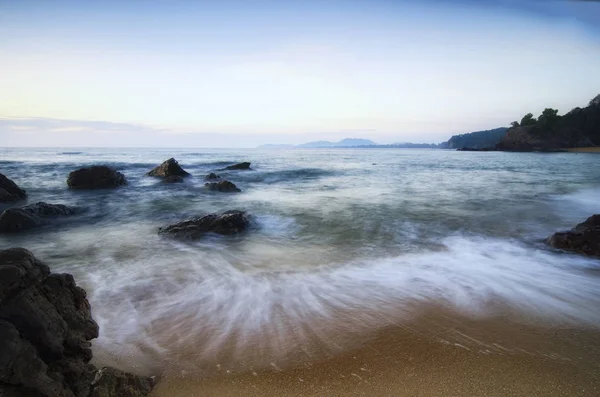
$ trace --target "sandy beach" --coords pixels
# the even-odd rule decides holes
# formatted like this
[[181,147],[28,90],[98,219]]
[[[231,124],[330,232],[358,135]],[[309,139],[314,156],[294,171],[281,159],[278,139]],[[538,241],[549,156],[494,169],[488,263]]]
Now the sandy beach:
[[153,397],[232,396],[595,396],[600,395],[600,332],[596,329],[577,326],[537,323],[529,318],[526,324],[509,316],[484,319],[474,319],[437,309],[430,311],[409,324],[386,327],[370,335],[357,347],[336,355],[312,361],[299,362],[294,368],[280,369],[274,362],[269,369],[244,371],[236,374],[223,368],[207,376],[203,373],[165,374],[153,393]]

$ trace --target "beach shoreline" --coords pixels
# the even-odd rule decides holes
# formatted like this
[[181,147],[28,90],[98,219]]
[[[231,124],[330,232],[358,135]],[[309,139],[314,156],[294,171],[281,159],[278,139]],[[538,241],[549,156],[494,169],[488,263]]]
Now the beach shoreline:
[[234,373],[224,368],[208,377],[200,373],[166,373],[152,393],[153,397],[183,397],[203,395],[218,396],[350,396],[475,396],[591,396],[600,394],[600,329],[578,325],[521,323],[509,317],[500,316],[476,319],[443,310],[432,310],[408,324],[390,326],[372,333],[360,346],[314,362],[300,362],[294,367],[280,370],[274,362],[272,368]]

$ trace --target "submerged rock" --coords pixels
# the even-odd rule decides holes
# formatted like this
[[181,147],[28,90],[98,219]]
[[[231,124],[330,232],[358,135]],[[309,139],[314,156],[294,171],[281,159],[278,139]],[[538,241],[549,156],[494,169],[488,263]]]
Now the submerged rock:
[[[36,259],[32,253],[22,248],[14,248],[0,251],[0,396],[29,397],[88,397],[147,396],[153,380],[127,375],[125,381],[118,371],[112,370],[117,380],[92,383],[97,372],[95,367],[89,363],[92,357],[90,340],[98,337],[99,327],[92,317],[89,303],[84,290],[78,287],[70,274],[51,274],[48,266]],[[92,394],[97,390],[109,390],[103,394]],[[118,385],[119,387],[103,387],[105,383]]]
[[48,218],[67,216],[74,214],[73,209],[61,204],[48,204],[44,202],[37,203],[19,208],[11,208],[4,211],[0,216],[0,233],[5,233],[16,232],[33,228],[44,225],[49,223]]
[[21,200],[26,198],[27,196],[26,192],[22,189],[14,182],[8,178],[4,175],[0,173],[0,202],[13,202]]
[[227,192],[241,192],[241,191],[236,185],[229,181],[225,180],[222,180],[224,181],[207,183],[204,186],[208,189],[212,191]]
[[207,181],[216,181],[221,180],[221,177],[218,175],[214,173],[211,173],[206,176],[205,176],[204,180]]
[[163,180],[164,183],[183,183],[184,181],[183,177],[176,175],[170,175],[172,176],[165,177]]
[[124,175],[106,166],[93,166],[74,171],[69,174],[67,181],[68,186],[73,189],[97,189],[114,188],[126,184],[126,180]]
[[585,221],[569,231],[561,232],[557,232],[546,241],[549,246],[586,255],[600,257],[600,213],[590,217]]
[[210,232],[225,235],[231,235],[240,233],[247,229],[250,223],[247,213],[239,210],[232,210],[217,214],[210,214],[205,216],[184,221],[171,225],[165,227],[159,228],[159,234],[171,236],[176,238],[187,239],[197,239]]
[[223,170],[251,170],[250,165],[252,164],[249,162],[244,162],[240,163],[225,167]]
[[148,176],[163,177],[178,176],[183,177],[191,175],[183,169],[174,158],[170,158],[152,170],[147,173]]

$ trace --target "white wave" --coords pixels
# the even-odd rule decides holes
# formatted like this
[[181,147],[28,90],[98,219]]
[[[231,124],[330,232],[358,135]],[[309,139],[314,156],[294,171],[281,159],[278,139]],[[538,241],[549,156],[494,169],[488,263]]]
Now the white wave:
[[344,344],[344,339],[375,327],[409,319],[414,302],[441,302],[476,316],[492,315],[490,304],[500,302],[526,314],[560,322],[572,322],[600,325],[600,278],[592,273],[600,268],[599,261],[525,247],[515,242],[455,236],[441,241],[447,249],[382,259],[362,260],[346,264],[314,266],[293,266],[303,260],[290,255],[284,268],[298,270],[268,271],[244,262],[244,258],[223,250],[188,251],[176,256],[170,253],[118,264],[105,263],[89,275],[89,290],[95,317],[100,324],[101,334],[94,346],[99,360],[134,363],[138,371],[153,372],[175,359],[181,367],[215,365],[227,356],[240,363],[276,362],[297,353],[308,354],[318,346],[334,349]]

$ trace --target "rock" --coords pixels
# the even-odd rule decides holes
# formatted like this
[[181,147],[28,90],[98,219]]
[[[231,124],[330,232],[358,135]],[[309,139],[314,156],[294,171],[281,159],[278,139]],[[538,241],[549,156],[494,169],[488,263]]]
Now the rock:
[[584,222],[579,224],[570,231],[556,233],[545,242],[553,247],[586,255],[600,257],[600,213],[590,217]]
[[0,251],[0,316],[2,337],[0,337],[0,391],[4,387],[13,392],[29,396],[80,396],[84,397],[88,395],[94,371],[89,362],[92,357],[90,339],[98,337],[98,327],[91,316],[90,307],[84,290],[76,286],[72,276],[68,274],[51,274],[48,267],[39,261],[27,250],[19,248]]
[[180,167],[178,163],[174,158],[170,158],[152,170],[147,173],[148,176],[161,177],[178,176],[183,177],[191,175]]
[[204,186],[208,189],[212,191],[227,192],[241,192],[241,191],[236,185],[229,181],[225,180],[222,180],[224,181],[207,183]]
[[183,177],[176,175],[172,175],[164,178],[163,181],[165,183],[183,183],[184,181]]
[[232,210],[217,214],[210,214],[205,216],[184,221],[158,229],[161,234],[183,239],[197,239],[210,232],[225,235],[232,235],[245,231],[250,224],[247,213],[239,210]]
[[252,164],[249,162],[244,162],[240,163],[223,168],[223,170],[251,170],[250,165]]
[[12,180],[0,173],[0,202],[13,202],[21,200],[26,198],[27,196],[26,192],[22,189],[17,186]]
[[98,371],[92,385],[92,390],[89,397],[140,397],[147,396],[153,388],[154,384],[153,378],[143,377],[133,375],[108,367],[104,367]]
[[68,186],[72,189],[97,189],[114,188],[126,184],[126,180],[124,175],[106,166],[93,166],[74,171],[69,174],[67,181]]
[[206,176],[205,176],[204,180],[207,181],[216,181],[221,180],[221,177],[218,175],[214,173],[211,173]]
[[64,205],[58,204],[49,204],[42,202],[18,208],[11,208],[4,211],[0,216],[0,233],[5,233],[16,232],[41,226],[49,223],[48,218],[73,215],[74,210]]
[[91,309],[84,290],[78,287],[70,274],[52,274],[47,266],[35,258],[32,253],[22,248],[14,248],[0,251],[0,396],[13,397],[95,397],[146,396],[153,384],[152,379],[129,375],[113,369],[106,369],[101,376],[90,362],[92,355],[90,340],[98,336],[98,326],[91,316]]

